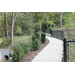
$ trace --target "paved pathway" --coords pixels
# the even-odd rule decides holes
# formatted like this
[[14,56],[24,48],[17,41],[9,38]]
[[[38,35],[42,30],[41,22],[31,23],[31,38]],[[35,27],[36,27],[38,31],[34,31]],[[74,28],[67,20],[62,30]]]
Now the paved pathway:
[[63,50],[63,41],[62,41],[58,39],[47,36],[45,37],[50,40],[50,42],[37,56],[31,61],[34,62],[62,62],[62,58]]

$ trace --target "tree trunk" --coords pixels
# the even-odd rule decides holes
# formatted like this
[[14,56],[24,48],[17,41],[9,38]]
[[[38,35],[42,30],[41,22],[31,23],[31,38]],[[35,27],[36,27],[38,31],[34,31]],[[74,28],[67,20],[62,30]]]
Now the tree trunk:
[[47,29],[49,29],[47,21],[47,18],[48,12],[46,12],[46,23]]
[[6,12],[4,12],[4,16],[6,28],[6,39],[8,39],[8,28],[7,17]]
[[60,22],[59,27],[63,26],[62,25],[62,12],[60,12]]
[[[10,22],[12,25],[12,15],[10,11],[10,16],[11,22]],[[10,29],[10,39],[11,37],[11,27]]]
[[12,16],[11,20],[12,18],[11,29],[11,45],[15,44],[14,43],[13,41],[14,29],[14,24],[17,14],[16,12],[15,17],[14,16],[14,12],[12,12]]
[[14,12],[12,12],[12,20],[11,31],[11,45],[15,44],[13,42],[13,37],[14,25]]

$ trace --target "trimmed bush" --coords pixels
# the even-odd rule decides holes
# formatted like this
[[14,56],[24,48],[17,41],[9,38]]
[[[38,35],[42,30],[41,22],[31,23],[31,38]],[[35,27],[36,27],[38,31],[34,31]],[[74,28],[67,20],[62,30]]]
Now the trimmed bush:
[[34,41],[32,43],[32,47],[34,50],[38,50],[40,47],[41,42],[40,41],[39,39],[34,39]]
[[32,37],[32,41],[34,41],[35,38],[36,40],[36,36],[34,34]]
[[39,33],[36,33],[36,34],[32,36],[32,41],[34,41],[34,39],[39,39],[40,41],[40,37]]
[[29,54],[27,53],[29,52],[31,47],[28,43],[20,42],[19,44],[21,45],[25,54]]
[[37,33],[35,34],[36,38],[40,38],[40,37],[39,33]]
[[41,42],[44,43],[46,42],[46,35],[47,34],[43,33],[41,35]]
[[13,59],[14,60],[18,62],[18,61],[22,61],[22,60],[25,56],[26,55],[27,55],[30,50],[31,46],[29,43],[19,42],[19,43],[11,47],[11,48],[13,51],[13,55],[10,54]]
[[21,61],[22,61],[22,60],[25,55],[24,51],[21,45],[19,44],[17,44],[11,47],[11,48],[13,51],[12,59],[16,61],[16,62]]

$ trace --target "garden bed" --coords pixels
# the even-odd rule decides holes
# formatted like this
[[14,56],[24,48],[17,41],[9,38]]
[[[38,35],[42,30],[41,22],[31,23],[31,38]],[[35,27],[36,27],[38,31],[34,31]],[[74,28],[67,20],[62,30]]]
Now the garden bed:
[[[46,42],[42,44],[41,45],[39,50],[35,50],[35,51],[32,50],[24,57],[22,62],[31,62],[35,57],[35,56],[39,55],[37,54],[43,50],[43,48],[44,48],[48,45],[49,41],[50,40],[46,39]],[[15,62],[12,60],[10,61],[8,62]]]
[[38,53],[42,51],[44,47],[46,47],[48,45],[49,41],[50,40],[46,39],[46,42],[42,44],[41,45],[40,49],[39,50],[31,51],[24,57],[23,62],[31,62],[35,57],[36,55],[37,57]]

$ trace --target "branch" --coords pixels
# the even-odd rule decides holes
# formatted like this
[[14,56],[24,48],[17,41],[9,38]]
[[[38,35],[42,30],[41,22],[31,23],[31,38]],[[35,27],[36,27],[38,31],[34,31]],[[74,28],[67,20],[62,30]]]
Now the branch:
[[14,20],[14,22],[17,16],[17,11],[15,14]]

